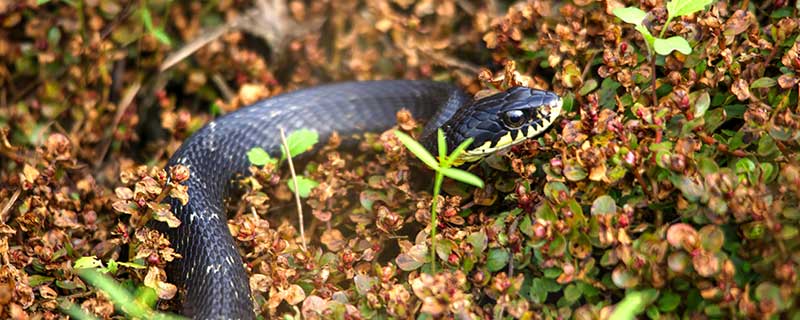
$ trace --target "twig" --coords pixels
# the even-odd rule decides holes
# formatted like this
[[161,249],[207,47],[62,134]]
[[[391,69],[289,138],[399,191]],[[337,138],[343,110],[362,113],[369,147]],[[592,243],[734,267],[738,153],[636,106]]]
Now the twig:
[[256,207],[251,207],[251,214],[252,214],[254,218],[259,218],[258,214],[255,208]]
[[600,50],[592,50],[591,55],[587,61],[588,61],[586,65],[585,65],[581,75],[581,80],[586,79],[586,78],[591,70],[592,65],[593,66],[592,62],[596,56],[599,51]]
[[477,74],[481,71],[479,67],[466,61],[461,60],[457,58],[444,54],[427,50],[421,49],[419,51],[429,58],[435,62],[447,67],[453,67],[458,68],[464,70],[473,74]]
[[12,195],[11,197],[0,212],[0,223],[5,223],[7,219],[7,218],[6,214],[10,211],[11,207],[16,201],[17,200],[21,193],[21,189],[17,189]]
[[100,36],[101,40],[105,40],[111,34],[113,30],[123,22],[129,18],[136,10],[134,10],[135,2],[132,1],[127,3],[119,13],[115,16],[111,22],[101,29]]
[[467,1],[463,0],[456,0],[457,5],[462,8],[465,12],[469,14],[470,16],[475,14],[476,9],[475,5],[474,5]]
[[207,44],[215,40],[230,30],[233,24],[226,24],[215,28],[202,34],[185,45],[178,50],[168,56],[159,67],[159,71],[163,72],[175,65]]
[[141,82],[137,81],[126,91],[119,104],[111,127],[108,129],[105,140],[101,148],[100,156],[95,160],[94,167],[97,168],[102,164],[104,159],[113,140],[113,135],[122,117],[127,109],[131,104],[136,95],[139,91],[141,87]]
[[[163,188],[161,192],[152,203],[156,203],[159,204],[163,202],[170,193],[174,187],[174,183],[170,182]],[[154,210],[148,206],[148,207],[144,214],[141,218],[139,222],[136,227],[137,230],[145,226],[152,216],[154,212]],[[175,210],[172,207],[171,210]]]
[[281,126],[280,130],[280,134],[282,146],[286,155],[287,160],[292,178],[294,186],[294,191],[295,197],[299,221],[298,221],[301,239],[302,239],[302,247],[303,251],[307,251],[306,240],[304,230],[304,219],[302,209],[302,205],[299,193],[299,186],[296,175],[292,159],[286,138],[284,129]]
[[21,156],[16,153],[19,148],[14,147],[9,143],[7,139],[8,133],[9,128],[5,127],[0,127],[0,157],[4,156],[16,162],[21,163],[25,162],[25,157]]
[[652,106],[654,107],[658,107],[658,99],[656,89],[657,91],[656,84],[657,86],[656,73],[656,65],[655,58],[656,57],[651,54],[650,60],[651,64],[651,82],[652,100],[653,98]]
[[[512,252],[511,257],[509,260],[508,268],[507,269],[508,279],[512,279],[513,278],[514,270],[514,263],[513,254]],[[509,227],[508,234],[509,237],[517,231],[518,225],[520,218],[521,217],[517,216],[512,223],[513,224]]]
[[21,163],[25,162],[25,158],[16,154],[13,150],[8,150],[4,148],[0,147],[0,156],[3,156],[8,158],[15,162]]
[[651,197],[655,200],[657,200],[656,194],[650,192],[649,188],[643,178],[643,177],[636,167],[634,167],[632,171],[633,174],[635,178],[641,186],[645,194],[650,196]]
[[225,100],[225,101],[229,102],[233,100],[237,96],[230,87],[226,84],[224,79],[218,73],[214,73],[211,78],[215,85],[217,86]]

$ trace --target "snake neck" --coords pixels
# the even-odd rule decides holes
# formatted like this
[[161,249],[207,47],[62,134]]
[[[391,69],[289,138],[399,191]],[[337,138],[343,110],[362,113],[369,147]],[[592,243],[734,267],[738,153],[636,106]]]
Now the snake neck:
[[447,145],[447,154],[456,147],[455,142],[456,141],[455,132],[447,123],[456,113],[460,109],[467,104],[472,103],[472,98],[462,90],[453,90],[435,114],[432,115],[423,128],[419,141],[432,155],[438,155],[438,129],[442,130],[445,136],[445,140]]

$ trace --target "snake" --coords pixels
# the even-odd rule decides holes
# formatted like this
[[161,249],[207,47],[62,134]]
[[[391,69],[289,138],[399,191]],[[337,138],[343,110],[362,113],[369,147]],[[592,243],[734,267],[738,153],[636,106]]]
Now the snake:
[[246,152],[258,146],[273,156],[281,154],[280,130],[290,133],[302,129],[316,130],[322,142],[335,132],[341,137],[348,137],[367,132],[381,132],[397,125],[397,111],[404,109],[409,111],[414,119],[425,124],[418,139],[430,151],[437,149],[437,130],[442,129],[448,149],[452,150],[468,138],[474,139],[457,163],[474,162],[493,152],[515,145],[544,132],[555,120],[561,111],[563,100],[553,92],[519,86],[476,100],[455,85],[427,80],[375,80],[323,84],[270,97],[214,119],[187,138],[169,160],[167,166],[183,165],[189,168],[190,176],[183,184],[188,187],[188,201],[185,205],[173,197],[166,200],[181,223],[177,228],[157,226],[181,257],[166,265],[167,280],[180,288],[179,312],[188,317],[198,319],[255,319],[256,313],[245,265],[228,227],[224,203],[235,187],[233,181],[236,176],[248,175],[249,161]]

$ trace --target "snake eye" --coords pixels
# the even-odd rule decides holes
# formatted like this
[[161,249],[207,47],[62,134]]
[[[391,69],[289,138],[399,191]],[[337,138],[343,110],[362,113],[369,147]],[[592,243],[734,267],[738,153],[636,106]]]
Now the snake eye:
[[505,112],[502,116],[502,120],[506,126],[513,129],[521,127],[526,121],[526,117],[523,111],[519,110],[510,110]]

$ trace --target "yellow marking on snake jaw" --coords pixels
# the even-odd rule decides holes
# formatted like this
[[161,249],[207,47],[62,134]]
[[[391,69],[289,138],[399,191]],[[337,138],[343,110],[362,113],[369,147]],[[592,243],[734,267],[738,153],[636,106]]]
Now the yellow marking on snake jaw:
[[510,131],[500,138],[496,144],[492,147],[492,141],[486,141],[480,146],[466,151],[455,161],[454,165],[460,165],[466,162],[472,162],[477,161],[490,154],[495,152],[521,143],[528,139],[538,135],[550,127],[550,125],[559,117],[563,104],[562,99],[558,99],[551,104],[542,106],[542,113],[548,117],[543,118],[540,124],[531,123],[527,130],[527,134],[522,134],[519,128],[516,135],[517,139],[512,139],[512,132]]

